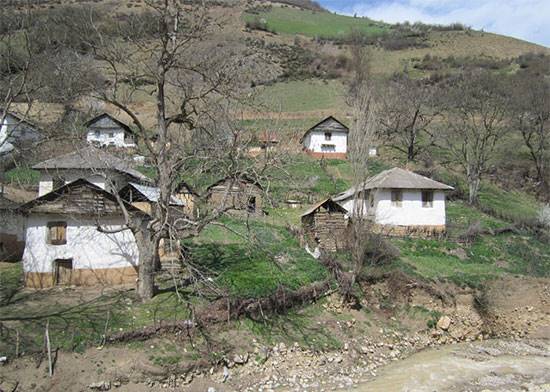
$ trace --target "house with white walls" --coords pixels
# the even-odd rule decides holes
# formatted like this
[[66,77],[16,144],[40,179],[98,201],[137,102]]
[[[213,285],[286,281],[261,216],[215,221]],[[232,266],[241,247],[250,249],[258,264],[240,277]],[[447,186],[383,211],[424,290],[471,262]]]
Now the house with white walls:
[[[69,285],[86,286],[134,283],[138,275],[139,252],[134,235],[127,229],[122,209],[116,197],[112,194],[84,179],[78,179],[22,205],[19,209],[26,217],[25,246],[22,260],[26,286],[36,288]],[[139,210],[127,203],[124,206],[128,212],[142,214]]]
[[0,108],[0,155],[23,149],[32,147],[33,144],[41,140],[43,137],[42,133],[38,130],[38,127],[14,113],[5,112]]
[[354,187],[332,198],[336,202],[346,209],[350,217],[359,216],[364,217],[375,223],[375,227],[387,234],[402,235],[423,235],[427,236],[440,234],[446,231],[446,192],[453,190],[453,187],[409,171],[399,168],[393,168],[368,179],[359,187]]
[[301,140],[304,151],[312,156],[321,158],[322,157],[332,159],[345,159],[348,151],[348,135],[349,131],[348,127],[334,117],[329,116],[306,131]]
[[86,139],[88,143],[100,146],[111,146],[119,148],[132,148],[136,147],[135,135],[130,126],[124,123],[107,113],[103,113],[85,122],[86,132]]
[[32,168],[40,172],[39,187],[39,197],[66,184],[81,178],[85,178],[91,183],[111,193],[116,193],[131,181],[145,184],[150,182],[150,179],[138,171],[134,169],[133,162],[119,158],[101,149],[88,146],[60,156],[52,158],[34,165]]

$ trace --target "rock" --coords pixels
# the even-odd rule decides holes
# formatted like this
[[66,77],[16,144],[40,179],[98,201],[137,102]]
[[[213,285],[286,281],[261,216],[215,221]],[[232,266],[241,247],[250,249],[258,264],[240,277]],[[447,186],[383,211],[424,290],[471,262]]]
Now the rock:
[[110,382],[106,381],[102,381],[102,382],[93,383],[89,385],[89,389],[101,391],[107,391],[111,389],[111,385]]
[[437,327],[442,330],[446,331],[449,329],[451,322],[451,321],[450,317],[446,316],[442,316],[438,321],[437,323]]
[[239,365],[243,365],[247,363],[249,358],[249,354],[247,353],[244,355],[238,355],[238,354],[234,356],[233,361],[234,363]]
[[192,373],[188,373],[185,375],[184,382],[186,384],[190,384],[193,380],[193,375]]
[[459,260],[463,261],[469,258],[466,251],[462,248],[457,248],[449,251],[449,254],[459,258]]

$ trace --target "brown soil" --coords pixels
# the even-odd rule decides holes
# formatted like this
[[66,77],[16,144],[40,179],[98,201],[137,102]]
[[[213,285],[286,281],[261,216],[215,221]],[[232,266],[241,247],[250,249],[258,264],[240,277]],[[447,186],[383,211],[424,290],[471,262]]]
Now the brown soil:
[[[170,344],[183,352],[189,349],[179,336],[167,335],[138,345],[89,348],[84,354],[59,352],[53,378],[47,376],[47,361],[42,360],[37,367],[37,358],[24,357],[0,367],[0,390],[11,391],[17,383],[17,391],[86,391],[92,383],[108,381],[114,391],[206,391],[210,386],[219,391],[254,391],[260,388],[284,390],[298,389],[317,390],[331,390],[356,386],[376,378],[381,367],[430,346],[495,337],[527,337],[548,338],[550,279],[508,278],[495,281],[487,285],[487,310],[480,315],[475,303],[480,293],[450,285],[435,287],[422,287],[406,281],[398,291],[399,281],[388,280],[367,286],[362,310],[341,308],[339,297],[332,296],[320,304],[314,305],[318,311],[312,313],[310,307],[301,312],[308,323],[308,327],[283,321],[280,343],[266,340],[254,335],[239,322],[210,331],[214,352],[225,352],[215,366],[203,360],[160,366],[154,360],[160,346]],[[413,308],[436,311],[451,318],[449,330],[427,328],[425,316],[412,313]],[[311,341],[323,336],[333,338],[341,343],[338,349]],[[311,339],[294,344],[300,334]],[[224,384],[224,365],[229,378]],[[246,359],[244,366],[236,363],[242,358]]]

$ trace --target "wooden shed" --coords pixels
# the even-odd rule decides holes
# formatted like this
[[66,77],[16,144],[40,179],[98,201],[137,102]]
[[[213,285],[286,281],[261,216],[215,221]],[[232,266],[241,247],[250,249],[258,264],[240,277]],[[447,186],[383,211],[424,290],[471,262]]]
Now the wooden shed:
[[349,220],[346,215],[346,210],[330,198],[322,201],[314,205],[301,216],[301,220],[306,240],[310,244],[313,240],[321,249],[331,252],[348,248],[348,232]]
[[208,188],[208,204],[214,208],[221,208],[240,211],[245,211],[252,214],[263,214],[263,189],[259,183],[253,179],[246,177],[240,177],[238,178],[229,178],[223,179],[215,183]]

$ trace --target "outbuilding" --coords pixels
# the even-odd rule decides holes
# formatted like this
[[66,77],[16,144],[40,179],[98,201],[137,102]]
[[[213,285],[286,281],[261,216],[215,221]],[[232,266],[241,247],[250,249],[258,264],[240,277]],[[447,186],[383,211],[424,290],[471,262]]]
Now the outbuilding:
[[375,223],[378,230],[391,235],[412,235],[427,236],[438,235],[446,231],[446,192],[453,190],[453,187],[401,168],[394,168],[382,172],[366,180],[364,184],[357,188],[351,188],[332,199],[346,209],[349,216],[362,216]]
[[263,188],[257,181],[247,176],[240,176],[236,178],[225,178],[211,185],[207,190],[207,199],[210,207],[230,211],[244,211],[250,214],[263,214]]
[[346,210],[341,206],[329,198],[321,201],[313,206],[300,216],[305,239],[308,244],[312,243],[317,247],[329,252],[346,249],[348,245],[348,231],[349,221]]

